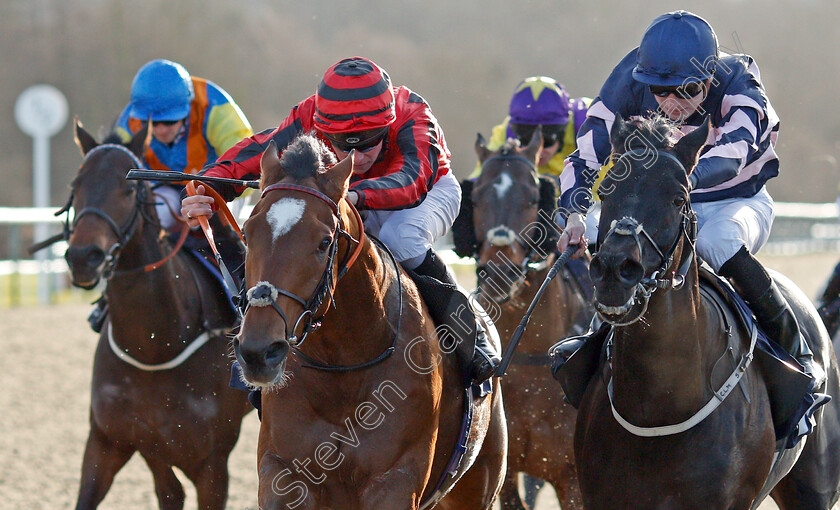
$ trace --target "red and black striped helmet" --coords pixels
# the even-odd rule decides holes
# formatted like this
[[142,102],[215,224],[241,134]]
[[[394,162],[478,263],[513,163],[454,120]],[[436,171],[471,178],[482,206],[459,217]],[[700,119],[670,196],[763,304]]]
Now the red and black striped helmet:
[[381,68],[370,60],[358,56],[342,60],[328,69],[318,87],[315,97],[315,111],[314,115],[315,127],[320,131],[326,133],[338,133],[362,131],[387,127],[395,121],[395,97],[388,74]]

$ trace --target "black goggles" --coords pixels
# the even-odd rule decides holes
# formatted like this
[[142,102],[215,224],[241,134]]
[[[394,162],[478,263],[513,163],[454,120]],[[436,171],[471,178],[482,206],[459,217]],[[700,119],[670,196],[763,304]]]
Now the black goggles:
[[180,122],[185,121],[185,119],[179,119],[177,120],[152,120],[152,125],[172,126]]
[[323,133],[326,138],[330,141],[334,148],[343,152],[350,152],[352,149],[360,152],[366,152],[376,147],[385,137],[387,133],[387,128],[382,129],[368,130],[359,132],[341,133]]
[[650,92],[655,96],[662,98],[667,98],[669,95],[673,94],[684,99],[689,99],[695,97],[704,91],[705,87],[704,83],[699,81],[693,81],[677,87],[659,86],[650,85],[649,88]]
[[[564,133],[566,128],[566,124],[547,124],[542,126],[543,147],[548,147],[552,146],[562,139]],[[521,147],[529,144],[538,125],[516,124],[511,124],[511,129],[516,137],[519,140]]]

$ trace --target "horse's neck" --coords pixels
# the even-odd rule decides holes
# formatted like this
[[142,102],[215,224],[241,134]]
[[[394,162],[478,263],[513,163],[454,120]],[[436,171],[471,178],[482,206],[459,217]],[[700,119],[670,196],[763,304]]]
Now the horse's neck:
[[[109,280],[105,291],[109,304],[109,312],[115,333],[119,331],[120,345],[127,348],[132,343],[151,345],[173,344],[170,349],[162,347],[163,350],[182,349],[182,345],[177,346],[170,339],[182,337],[187,323],[197,322],[196,314],[189,311],[195,307],[190,304],[194,295],[194,277],[184,261],[175,256],[158,269],[147,272],[143,270],[144,266],[158,261],[165,256],[158,238],[160,233],[158,229],[144,222],[139,232],[130,239],[120,253],[114,276]],[[149,342],[150,337],[166,339],[162,342]],[[196,324],[192,328],[194,336],[200,333]]]
[[323,325],[305,345],[302,349],[308,353],[329,364],[346,365],[358,364],[374,359],[391,345],[395,332],[393,328],[399,314],[394,268],[389,268],[390,260],[382,257],[369,238],[365,238],[362,252],[353,265],[341,279],[334,290],[334,301],[323,320]]
[[696,267],[692,268],[687,275],[684,286],[678,290],[658,291],[651,296],[647,312],[639,321],[630,325],[615,328],[612,356],[612,378],[617,407],[629,419],[636,412],[640,420],[651,419],[658,413],[669,414],[673,421],[690,417],[698,408],[698,403],[705,402],[708,384],[705,353],[707,319],[699,293]]

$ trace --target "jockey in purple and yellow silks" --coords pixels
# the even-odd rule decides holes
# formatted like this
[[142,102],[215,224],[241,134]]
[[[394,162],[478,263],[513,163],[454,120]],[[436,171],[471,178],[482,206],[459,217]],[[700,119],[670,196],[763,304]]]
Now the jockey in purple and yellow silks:
[[[126,141],[151,118],[153,139],[143,156],[150,169],[196,173],[241,140],[254,134],[246,117],[228,93],[214,83],[205,79],[191,76],[182,65],[168,60],[160,59],[148,62],[137,73],[132,84],[131,99],[117,120],[114,130]],[[155,191],[168,205],[159,206],[157,212],[162,225],[168,229],[176,224],[171,212],[180,210],[180,187],[164,185],[156,187]]]
[[[562,84],[549,77],[536,76],[524,79],[516,88],[510,102],[509,114],[502,123],[494,127],[487,145],[487,150],[494,151],[502,147],[507,139],[513,138],[519,140],[522,146],[527,145],[536,126],[541,126],[544,139],[544,147],[540,154],[538,169],[540,174],[559,176],[564,169],[564,159],[576,149],[576,134],[585,119],[591,99],[587,97],[571,99]],[[474,178],[480,176],[481,168],[479,163],[469,178]]]
[[[511,98],[509,108],[509,114],[502,123],[494,127],[487,145],[487,150],[494,151],[500,149],[508,139],[517,139],[521,146],[527,146],[537,126],[541,126],[544,143],[537,162],[538,172],[542,175],[551,175],[559,178],[564,168],[566,158],[577,149],[577,133],[585,121],[592,99],[587,97],[571,99],[563,85],[552,78],[544,76],[533,76],[525,79],[517,85]],[[596,232],[600,215],[600,204],[593,204],[587,217],[586,225],[589,232]],[[468,179],[476,180],[481,174],[481,166],[479,162]],[[603,168],[597,179],[597,184],[601,181],[607,170]]]

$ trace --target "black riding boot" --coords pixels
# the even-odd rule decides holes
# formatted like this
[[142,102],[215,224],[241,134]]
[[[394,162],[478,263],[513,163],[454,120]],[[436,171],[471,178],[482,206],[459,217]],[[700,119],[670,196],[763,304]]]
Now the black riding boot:
[[104,294],[92,304],[96,305],[87,319],[93,332],[99,333],[101,330],[108,313],[108,303]]
[[412,271],[408,271],[417,284],[420,292],[435,322],[440,325],[447,325],[449,331],[459,338],[455,350],[462,367],[466,368],[474,383],[480,383],[488,379],[493,375],[501,360],[495,348],[490,343],[481,321],[476,318],[465,295],[458,288],[455,280],[442,260],[430,249],[422,263]]
[[822,369],[814,363],[813,354],[801,332],[792,310],[778,287],[760,263],[749,252],[746,247],[742,247],[738,252],[721,267],[719,273],[730,281],[737,292],[747,303],[755,315],[760,328],[795,358],[804,368],[805,373],[812,377],[816,386],[820,385],[825,375]]
[[837,264],[819,300],[819,306],[818,311],[830,335],[833,337],[838,328],[838,319],[840,319],[840,264]]

